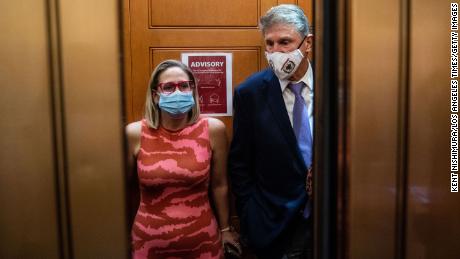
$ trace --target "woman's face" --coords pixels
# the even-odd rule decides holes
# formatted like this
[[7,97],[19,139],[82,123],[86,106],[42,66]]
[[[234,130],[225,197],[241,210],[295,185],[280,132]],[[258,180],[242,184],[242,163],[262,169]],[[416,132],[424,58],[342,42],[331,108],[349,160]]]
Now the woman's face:
[[[162,118],[168,118],[179,119],[186,118],[190,110],[196,103],[193,102],[195,98],[194,85],[186,71],[179,67],[170,67],[162,72],[158,77],[158,84],[154,93],[154,102],[158,105],[162,115]],[[177,91],[189,94],[183,95],[173,95]],[[163,103],[164,107],[160,105],[161,98],[165,98]]]
[[[184,71],[179,67],[170,67],[162,72],[159,76],[158,79],[158,84],[162,84],[170,82],[187,81],[191,80],[185,71]],[[161,92],[161,88],[157,85],[155,88],[157,93],[153,92],[153,97],[156,103],[160,102],[159,101],[159,97],[158,93]]]

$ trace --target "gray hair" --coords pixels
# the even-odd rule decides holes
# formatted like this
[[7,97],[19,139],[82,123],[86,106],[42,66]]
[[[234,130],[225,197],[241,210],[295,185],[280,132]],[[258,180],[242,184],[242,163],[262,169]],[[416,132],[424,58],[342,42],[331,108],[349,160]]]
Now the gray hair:
[[152,128],[157,129],[159,125],[159,115],[158,98],[152,98],[152,92],[158,88],[159,78],[162,73],[168,69],[174,67],[178,67],[182,69],[188,76],[190,81],[191,79],[195,86],[193,90],[193,93],[195,104],[189,113],[189,117],[188,124],[192,124],[196,122],[200,115],[200,111],[198,103],[199,98],[197,88],[197,81],[192,71],[184,64],[178,61],[174,60],[165,60],[158,65],[153,71],[151,76],[146,94],[146,98],[144,118],[146,121],[148,126]]
[[265,34],[266,30],[277,24],[284,24],[293,25],[297,31],[303,38],[309,34],[309,24],[308,19],[304,13],[301,8],[296,5],[290,4],[283,4],[270,8],[266,14],[260,18],[260,28],[263,34]]

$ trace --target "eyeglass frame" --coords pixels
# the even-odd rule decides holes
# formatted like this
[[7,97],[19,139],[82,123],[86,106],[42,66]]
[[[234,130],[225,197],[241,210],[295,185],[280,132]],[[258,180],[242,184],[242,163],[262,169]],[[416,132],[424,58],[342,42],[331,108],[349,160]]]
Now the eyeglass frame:
[[[158,83],[156,89],[152,89],[152,92],[157,93],[164,93],[168,95],[173,93],[178,90],[181,92],[193,92],[193,88],[194,90],[196,86],[194,80],[185,80],[181,81],[169,81],[171,82]],[[167,84],[173,84],[175,88],[174,87],[174,91],[170,92],[164,92],[163,85]],[[190,88],[190,91],[182,91],[179,84],[186,82],[187,82]],[[159,88],[162,91],[158,91]]]

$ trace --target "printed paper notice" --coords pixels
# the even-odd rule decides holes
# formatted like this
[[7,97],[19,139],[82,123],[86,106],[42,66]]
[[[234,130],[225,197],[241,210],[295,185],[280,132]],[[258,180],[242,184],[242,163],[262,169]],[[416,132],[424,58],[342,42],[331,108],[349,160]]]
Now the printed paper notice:
[[213,116],[232,116],[232,53],[182,53],[182,62],[188,66],[193,71],[197,81],[198,92],[199,96],[199,102],[201,113]]

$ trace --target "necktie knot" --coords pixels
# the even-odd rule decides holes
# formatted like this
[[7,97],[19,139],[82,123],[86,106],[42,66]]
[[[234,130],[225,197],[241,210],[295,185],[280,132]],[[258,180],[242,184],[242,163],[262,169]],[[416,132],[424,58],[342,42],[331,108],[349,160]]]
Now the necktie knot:
[[300,96],[301,94],[301,92],[304,86],[305,86],[304,82],[299,82],[297,83],[290,83],[288,86],[293,93],[297,96]]

